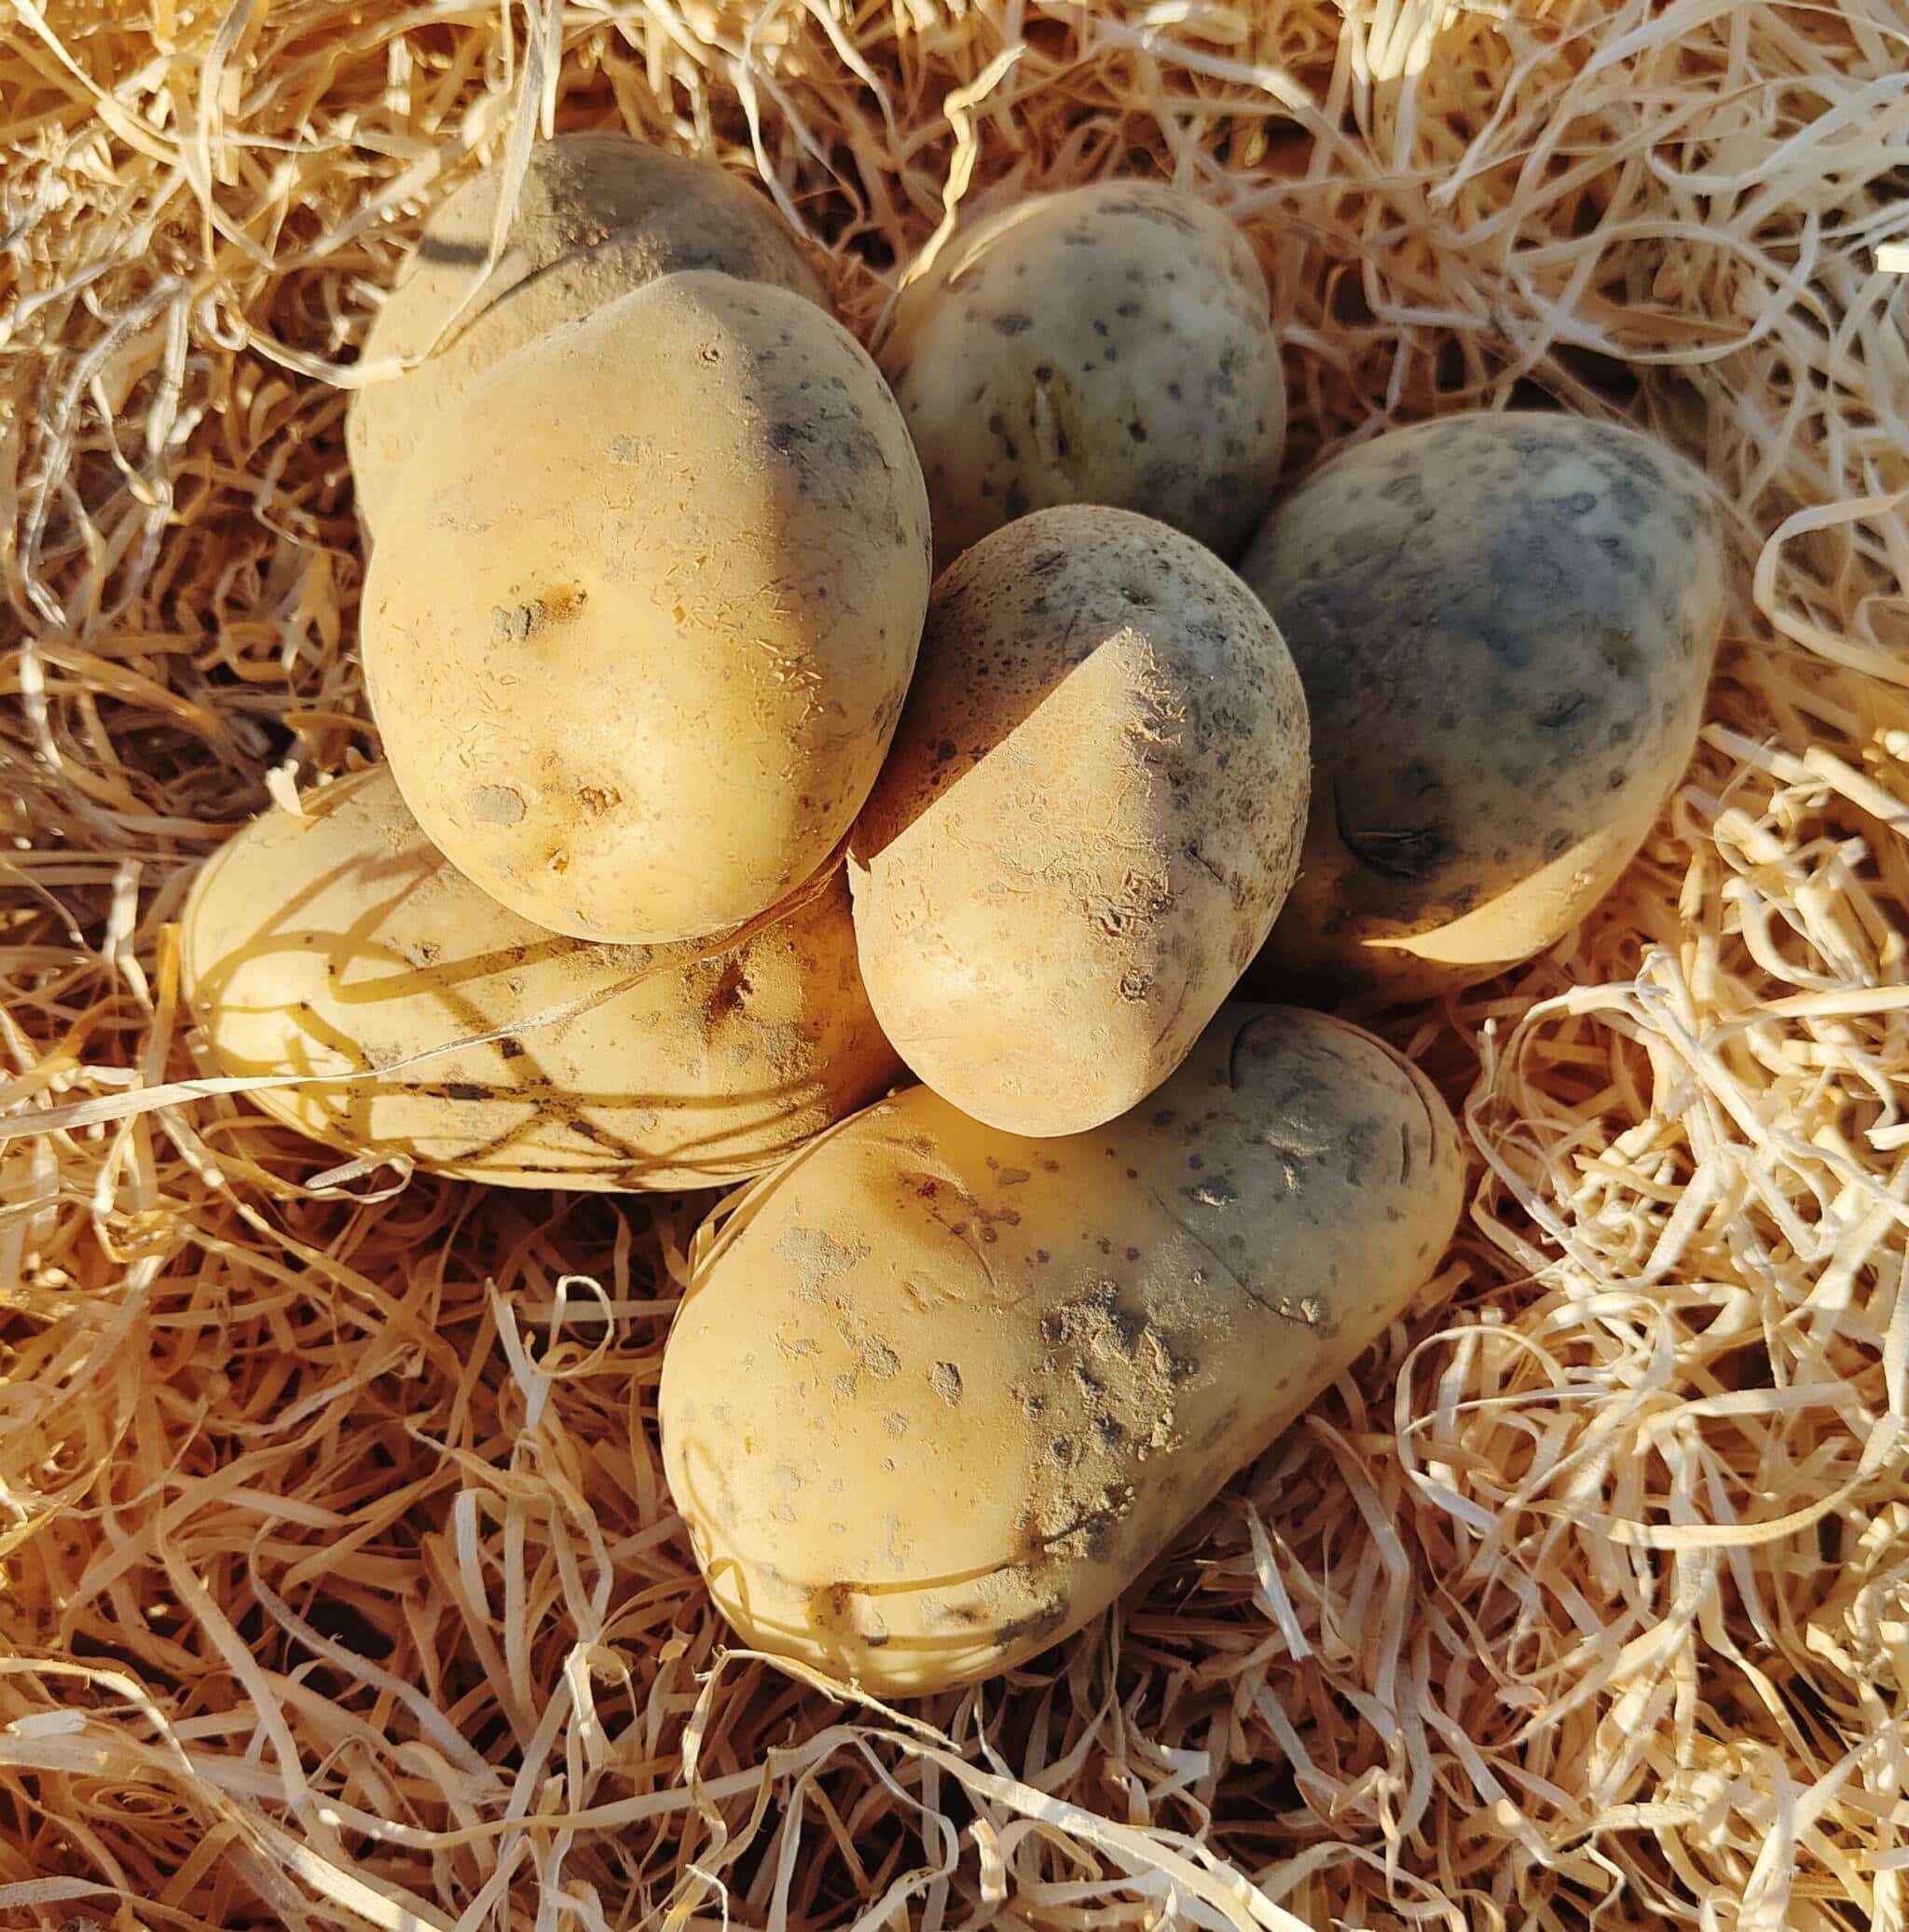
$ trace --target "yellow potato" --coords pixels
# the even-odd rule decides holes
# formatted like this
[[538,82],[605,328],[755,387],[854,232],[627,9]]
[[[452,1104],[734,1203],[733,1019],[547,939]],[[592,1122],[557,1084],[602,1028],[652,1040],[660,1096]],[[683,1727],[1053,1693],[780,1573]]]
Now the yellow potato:
[[[694,946],[657,950],[589,944],[543,933],[490,901],[429,846],[382,765],[307,795],[308,820],[273,809],[231,841],[200,873],[183,920],[185,993],[221,1071],[240,1077],[379,1068],[594,995],[611,995],[574,1019],[438,1056],[378,1079],[260,1089],[254,1103],[310,1137],[353,1153],[406,1156],[425,1170],[504,1185],[612,1190],[672,1190],[723,1185],[757,1172],[889,1086],[901,1070],[866,1004],[854,952],[845,888],[838,878],[817,900],[721,955],[697,960]],[[665,969],[614,993],[619,983],[654,965]]]
[[1303,677],[1313,726],[1313,795],[1299,879],[1253,978],[1269,988],[1371,991],[1405,998],[1485,980],[1555,943],[1587,913],[1628,864],[1689,763],[1725,605],[1722,536],[1702,475],[1675,451],[1634,431],[1555,414],[1463,415],[1380,436],[1338,457],[1274,509],[1240,568],[1279,622]]
[[584,939],[663,944],[728,930],[776,903],[828,859],[868,793],[893,732],[913,665],[928,588],[928,517],[919,470],[892,399],[859,345],[819,308],[787,292],[715,274],[683,273],[653,282],[516,350],[463,394],[411,463],[408,486],[372,557],[363,615],[363,654],[374,710],[398,785],[430,839],[485,891],[538,925]]
[[1084,505],[1037,513],[983,540],[945,572],[935,591],[920,668],[889,760],[850,842],[856,927],[872,1001],[896,1048],[921,1079],[980,1121],[1037,1136],[1081,1131],[1131,1108],[1172,1072],[1263,942],[1295,872],[1308,789],[1307,720],[1298,678],[1276,629],[1239,579],[1190,538],[1131,512]]
[[446,407],[483,373],[516,347],[665,274],[707,268],[776,285],[821,304],[824,293],[804,248],[763,194],[709,161],[674,155],[612,130],[566,134],[534,147],[503,251],[448,333],[441,335],[489,253],[501,170],[488,168],[458,188],[431,217],[406,272],[391,293],[366,335],[364,359],[429,357],[401,377],[355,391],[346,424],[360,514],[374,535],[384,524],[406,462]]
[[1460,1210],[1463,1167],[1452,1118],[1422,1076],[1377,1040],[1339,1021],[1293,1008],[1226,1007],[1169,1083],[1137,1112],[1089,1134],[1036,1142],[983,1129],[921,1087],[863,1112],[746,1196],[699,1267],[667,1340],[658,1403],[666,1472],[714,1600],[747,1642],[808,1661],[882,1695],[920,1695],[1003,1670],[1078,1627],[1118,1596],[1234,1472],[1250,1461],[1402,1311],[1438,1265]]
[[903,289],[880,355],[921,456],[933,507],[938,559],[943,565],[982,536],[1031,510],[1091,501],[1147,512],[1230,556],[1246,538],[1278,473],[1284,438],[1285,398],[1264,275],[1246,240],[1220,211],[1162,183],[1114,180],[1063,192],[1025,197],[958,232],[923,276]]

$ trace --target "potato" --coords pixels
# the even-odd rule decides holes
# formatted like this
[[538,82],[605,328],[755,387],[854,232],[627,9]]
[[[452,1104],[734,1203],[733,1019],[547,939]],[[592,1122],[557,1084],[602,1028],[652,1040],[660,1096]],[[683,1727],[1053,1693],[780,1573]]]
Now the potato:
[[[901,1070],[867,1005],[855,958],[845,887],[838,877],[818,898],[719,956],[589,944],[543,933],[488,899],[427,843],[382,765],[307,794],[308,821],[274,809],[232,840],[200,872],[183,919],[186,994],[220,1069],[233,1076],[326,1074],[381,1067],[593,995],[610,995],[576,1018],[436,1057],[377,1080],[260,1089],[255,1104],[307,1135],[352,1153],[405,1154],[424,1170],[504,1185],[611,1190],[668,1190],[725,1185],[757,1172],[891,1085]],[[618,982],[657,965],[665,969],[618,993]]]
[[463,393],[417,455],[367,573],[362,648],[373,707],[398,785],[430,839],[485,891],[535,924],[575,937],[642,944],[707,937],[755,916],[813,873],[845,835],[880,768],[913,666],[929,583],[928,516],[919,469],[892,400],[863,349],[822,310],[787,292],[699,271],[663,278],[520,348]]
[[1463,1167],[1453,1119],[1424,1077],[1379,1041],[1343,1022],[1296,1008],[1226,1007],[1184,1065],[1147,1106],[1091,1134],[1035,1142],[986,1130],[918,1086],[868,1109],[747,1195],[699,1266],[666,1345],[659,1405],[666,1473],[715,1602],[748,1642],[819,1665],[880,1695],[920,1695],[1005,1669],[1084,1624],[1122,1592],[1233,1473],[1250,1461],[1394,1320],[1437,1266],[1460,1210]]
[[1173,1071],[1262,944],[1295,872],[1308,788],[1307,721],[1300,684],[1274,624],[1234,575],[1191,539],[1149,519],[1111,508],[1078,506],[1039,512],[982,541],[936,586],[919,671],[889,760],[850,840],[855,923],[871,998],[897,1048],[922,1080],[982,1122],[1030,1136],[1081,1132],[1131,1108]]
[[1461,416],[1383,435],[1338,456],[1271,513],[1241,567],[1289,640],[1306,688],[1313,726],[1313,794],[1301,872],[1253,983],[1421,995],[1483,980],[1552,944],[1583,918],[1631,861],[1693,751],[1724,606],[1722,538],[1701,474],[1666,445],[1628,429],[1543,413]]
[[383,527],[407,459],[447,405],[503,355],[562,322],[589,313],[611,298],[671,272],[703,267],[779,286],[820,304],[825,295],[805,250],[764,196],[710,162],[669,154],[614,131],[567,134],[534,147],[502,253],[446,337],[439,337],[488,254],[501,175],[494,167],[467,181],[432,215],[409,266],[366,333],[364,359],[430,355],[398,379],[375,382],[353,394],[346,433],[361,515],[373,534]]
[[1221,212],[1159,183],[1113,181],[1021,200],[957,234],[925,276],[903,290],[881,357],[922,459],[933,508],[938,560],[944,564],[985,534],[1031,510],[1085,500],[1147,512],[1230,556],[1245,540],[1280,468],[1286,404],[1263,273],[1247,241]]

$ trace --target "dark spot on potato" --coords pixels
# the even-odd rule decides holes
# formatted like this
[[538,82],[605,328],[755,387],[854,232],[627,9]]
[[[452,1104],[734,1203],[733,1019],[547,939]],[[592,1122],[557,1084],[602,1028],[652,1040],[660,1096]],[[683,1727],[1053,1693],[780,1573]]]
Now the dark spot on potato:
[[1596,646],[1599,657],[1616,677],[1627,680],[1635,677],[1642,666],[1642,654],[1635,638],[1629,632],[1609,625],[1600,627]]
[[1448,859],[1449,847],[1446,836],[1434,827],[1353,829],[1346,826],[1341,815],[1339,827],[1341,841],[1359,861],[1370,870],[1403,883],[1421,883],[1434,876]]
[[1001,1624],[995,1632],[996,1643],[1005,1648],[1040,1641],[1059,1630],[1066,1622],[1067,1610],[1064,1600],[1051,1600],[1028,1615]]
[[1573,725],[1594,702],[1589,692],[1579,692],[1565,695],[1539,713],[1536,721],[1539,728],[1545,731],[1561,731]]
[[992,319],[992,326],[996,333],[1010,338],[1024,333],[1033,327],[1033,319],[1029,314],[1018,311],[1009,311],[996,314]]

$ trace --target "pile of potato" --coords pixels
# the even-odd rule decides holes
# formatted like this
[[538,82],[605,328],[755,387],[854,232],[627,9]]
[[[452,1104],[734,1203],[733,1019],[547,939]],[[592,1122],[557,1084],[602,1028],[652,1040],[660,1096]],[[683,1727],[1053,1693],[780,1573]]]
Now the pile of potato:
[[1549,414],[1467,415],[1363,439],[1276,496],[1286,407],[1262,268],[1226,218],[1172,188],[1129,181],[1022,199],[963,230],[899,295],[877,363],[828,311],[817,269],[767,200],[714,167],[596,133],[537,149],[500,258],[485,278],[499,185],[480,174],[441,209],[366,346],[414,365],[355,396],[349,436],[371,548],[362,657],[387,760],[261,817],[204,869],[184,919],[188,993],[211,1059],[287,1124],[344,1150],[505,1185],[684,1190],[759,1178],[714,1231],[670,1336],[659,1403],[666,1469],[715,1600],[747,1640],[905,1696],[1001,1671],[1092,1616],[1403,1309],[1437,1267],[1460,1214],[1463,1163],[1452,1117],[1419,1071],[1367,1032],[1322,1013],[1234,997],[1422,996],[1488,978],[1564,936],[1632,857],[1691,754],[1723,612],[1722,538],[1702,478],[1635,431]]

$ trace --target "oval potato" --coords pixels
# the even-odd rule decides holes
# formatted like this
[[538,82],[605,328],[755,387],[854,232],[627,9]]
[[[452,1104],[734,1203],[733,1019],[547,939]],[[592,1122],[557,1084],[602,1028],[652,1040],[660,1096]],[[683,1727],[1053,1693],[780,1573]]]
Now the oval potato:
[[707,160],[674,155],[613,130],[562,134],[533,148],[502,252],[446,336],[439,339],[488,254],[502,176],[494,165],[466,181],[433,213],[404,277],[395,284],[366,334],[363,359],[426,357],[401,377],[355,391],[346,422],[360,514],[374,535],[381,528],[407,461],[445,408],[488,369],[516,347],[665,274],[707,268],[776,285],[821,305],[825,295],[803,245],[757,189]]
[[1692,755],[1725,604],[1722,537],[1702,474],[1665,445],[1629,429],[1553,414],[1458,416],[1380,436],[1334,459],[1271,512],[1241,569],[1278,620],[1302,675],[1313,722],[1313,793],[1301,873],[1253,980],[1257,986],[1369,991],[1407,998],[1486,979],[1556,942],[1597,903],[1635,855]]
[[[216,1062],[227,1076],[330,1075],[384,1066],[584,998],[610,995],[570,1020],[442,1055],[376,1079],[260,1089],[251,1098],[270,1116],[321,1142],[358,1154],[404,1154],[426,1171],[504,1185],[650,1191],[723,1185],[759,1172],[888,1087],[901,1071],[867,1004],[857,966],[845,885],[838,877],[818,898],[722,954],[594,945],[543,933],[488,899],[429,845],[382,765],[306,794],[307,820],[273,809],[230,841],[200,872],[183,920],[185,992]],[[617,992],[620,982],[652,966],[663,969]]]
[[917,677],[890,758],[850,840],[855,919],[870,995],[895,1047],[921,1079],[982,1122],[1037,1136],[1084,1130],[1131,1108],[1173,1071],[1264,941],[1298,864],[1308,782],[1307,716],[1298,679],[1273,623],[1233,573],[1188,537],[1130,512],[1085,505],[1037,513],[983,540],[946,571],[936,587]]
[[1249,1462],[1395,1318],[1436,1267],[1460,1213],[1463,1166],[1452,1117],[1421,1075],[1372,1036],[1327,1017],[1289,1008],[1229,1006],[1147,1106],[1094,1132],[1054,1141],[1023,1140],[980,1127],[924,1088],[912,1088],[859,1115],[747,1195],[699,1265],[666,1346],[659,1406],[666,1473],[717,1606],[748,1642],[815,1664],[879,1695],[921,1695],[1003,1670],[1078,1627],[1119,1596],[1236,1470]]
[[1165,184],[1119,180],[1021,199],[954,235],[926,274],[903,289],[880,354],[922,459],[934,513],[938,562],[944,565],[983,535],[1030,511],[1069,502],[1100,502],[1148,513],[1230,556],[1246,538],[1280,470],[1286,404],[1264,275],[1246,240],[1221,212]]
[[681,273],[650,284],[516,350],[462,395],[419,453],[368,569],[362,648],[373,707],[398,785],[427,835],[486,892],[533,923],[574,937],[646,944],[707,937],[754,917],[812,875],[845,833],[879,770],[912,675],[928,589],[928,516],[918,467],[892,400],[862,349],[824,311],[789,293],[715,274]]

